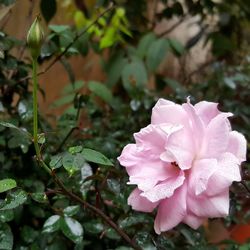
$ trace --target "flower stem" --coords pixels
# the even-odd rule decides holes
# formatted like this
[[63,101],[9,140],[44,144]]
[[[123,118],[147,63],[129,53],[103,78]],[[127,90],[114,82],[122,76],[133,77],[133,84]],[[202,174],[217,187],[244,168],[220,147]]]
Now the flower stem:
[[37,71],[37,59],[35,58],[33,58],[32,63],[32,69],[33,87],[33,141],[35,149],[37,159],[40,164],[44,169],[44,170],[50,174],[51,174],[51,171],[42,160],[42,158],[38,142],[38,109],[37,92],[38,88]]
[[36,155],[38,162],[39,165],[48,173],[53,177],[55,183],[61,188],[62,192],[62,194],[68,197],[72,200],[78,203],[92,211],[97,215],[100,217],[116,231],[120,236],[136,250],[142,250],[142,248],[137,245],[112,219],[108,216],[105,214],[98,208],[92,205],[75,194],[70,191],[65,187],[63,183],[56,175],[54,171],[51,171],[47,164],[43,161],[38,142],[38,109],[37,92],[38,88],[37,71],[37,59],[33,58],[32,65],[33,90],[33,139]]

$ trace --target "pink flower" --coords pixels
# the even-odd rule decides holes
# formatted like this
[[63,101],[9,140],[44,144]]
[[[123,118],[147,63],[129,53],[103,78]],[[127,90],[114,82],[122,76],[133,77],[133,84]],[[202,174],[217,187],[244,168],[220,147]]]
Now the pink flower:
[[217,103],[202,101],[193,106],[188,99],[186,103],[180,105],[164,99],[160,99],[152,110],[151,124],[134,134],[136,143],[125,146],[121,155],[118,159],[121,165],[125,166],[129,176],[129,184],[138,185],[128,198],[128,203],[135,210],[145,212],[151,212],[157,207],[157,215],[155,219],[154,228],[157,234],[171,229],[181,222],[185,223],[196,230],[206,218],[225,217],[229,212],[229,186],[235,181],[241,181],[240,165],[246,158],[246,141],[243,135],[232,130],[228,118],[233,114],[221,112],[217,109]]

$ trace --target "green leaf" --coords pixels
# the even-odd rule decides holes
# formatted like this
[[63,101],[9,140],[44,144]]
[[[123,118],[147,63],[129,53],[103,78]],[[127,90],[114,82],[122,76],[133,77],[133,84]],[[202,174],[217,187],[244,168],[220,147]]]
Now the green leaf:
[[6,122],[0,122],[0,126],[1,125],[8,128],[14,129],[20,132],[21,133],[22,133],[31,138],[32,137],[31,134],[26,131],[22,128],[20,128],[16,126],[13,124]]
[[184,54],[185,50],[185,48],[178,40],[174,39],[168,39],[168,41],[170,45],[170,46],[175,54],[178,56],[180,56]]
[[107,75],[107,84],[109,87],[113,87],[119,80],[121,76],[121,73],[124,67],[128,62],[128,59],[124,56],[124,52],[120,52],[115,54],[111,57],[110,57],[108,61],[103,61],[103,67]]
[[75,147],[71,147],[68,149],[69,153],[73,154],[80,153],[82,151],[83,147],[81,146],[73,146]]
[[250,248],[250,242],[249,244],[245,244],[241,246],[239,246],[238,250],[249,250]]
[[148,224],[153,223],[153,222],[150,217],[149,217],[145,214],[135,214],[137,215],[132,215],[128,217],[127,217],[121,221],[119,223],[120,227],[123,228],[127,228],[133,226],[137,224],[141,224],[146,223]]
[[40,4],[40,8],[43,16],[47,23],[53,18],[56,12],[57,8],[56,0],[41,0]]
[[80,209],[79,205],[75,205],[73,206],[69,206],[64,209],[63,212],[66,216],[72,216],[78,213]]
[[68,104],[72,104],[75,98],[75,94],[70,94],[66,96],[65,96],[61,98],[60,98],[54,102],[53,102],[52,106],[54,107],[58,107]]
[[212,41],[212,52],[218,57],[234,51],[235,47],[236,49],[236,44],[234,39],[230,39],[230,38],[224,35],[219,32],[214,32],[210,34],[210,38]]
[[148,49],[152,43],[156,40],[156,35],[153,33],[151,32],[143,36],[139,42],[137,50],[138,55],[143,59],[146,54],[148,50]]
[[85,163],[81,169],[81,174],[80,191],[82,195],[82,197],[86,198],[88,191],[89,191],[92,184],[93,180],[85,180],[89,177],[93,175],[93,171],[90,165],[86,162]]
[[107,179],[107,184],[110,190],[116,194],[119,194],[120,192],[120,182],[118,180],[114,179]]
[[51,161],[50,161],[49,165],[52,169],[56,169],[61,167],[62,165],[62,161],[63,155],[61,154],[56,155],[51,157]]
[[184,98],[187,96],[187,91],[184,86],[183,86],[177,81],[173,79],[167,78],[165,78],[164,81],[178,96],[179,94],[179,97]]
[[2,210],[4,211],[0,211],[0,222],[4,222],[2,223],[12,221],[14,218],[14,214],[13,210]]
[[49,29],[56,33],[62,33],[70,28],[69,27],[68,25],[49,25]]
[[103,84],[99,82],[91,81],[88,84],[88,86],[89,90],[106,102],[110,105],[113,99],[113,96],[110,90]]
[[37,192],[39,193],[32,193],[31,196],[32,199],[39,203],[47,203],[48,201],[48,199],[45,193],[41,192]]
[[16,187],[17,185],[15,180],[11,179],[2,179],[4,180],[0,180],[0,193],[7,191]]
[[45,221],[45,222],[43,226],[43,233],[51,233],[56,231],[59,230],[60,226],[61,217],[58,215],[54,215],[50,217]]
[[91,220],[91,221],[84,223],[84,229],[88,232],[92,234],[97,234],[101,233],[104,229],[104,225],[97,220]]
[[38,143],[40,144],[44,144],[46,140],[45,135],[45,133],[40,133],[42,134],[38,134]]
[[63,218],[62,218],[60,223],[60,227],[64,235],[74,242],[76,244],[81,242],[83,238],[83,229],[80,223],[74,219],[69,217],[65,217]]
[[85,160],[91,162],[103,165],[112,166],[113,166],[113,163],[105,156],[101,153],[94,150],[88,148],[84,148],[82,152],[83,157],[84,155]]
[[139,88],[144,88],[146,85],[148,81],[147,72],[144,63],[138,60],[137,62],[137,60],[128,64],[123,68],[122,73],[122,80],[124,88],[129,92],[136,86]]
[[116,250],[133,250],[133,248],[124,246],[120,246],[116,248],[114,249]]
[[14,129],[12,130],[11,130],[9,134],[10,139],[8,140],[7,144],[10,149],[17,148],[22,148],[20,149],[24,152],[22,153],[27,153],[28,149],[29,149],[29,145],[32,143],[31,138],[32,137],[28,137],[26,133],[19,133],[21,132],[15,129]]
[[121,238],[119,234],[112,228],[108,228],[105,233],[105,236],[110,239],[115,240],[119,240]]
[[65,58],[61,58],[63,59],[60,59],[60,61],[68,75],[69,80],[71,83],[72,85],[75,81],[75,77],[73,69],[70,63]]
[[4,201],[0,204],[0,210],[6,210],[15,208],[21,205],[26,202],[27,198],[27,195],[25,191],[21,190],[17,190],[13,192],[8,194]]
[[169,44],[167,40],[163,38],[162,38],[153,42],[148,49],[146,60],[147,65],[150,71],[152,71],[152,72],[156,71],[158,67],[165,57],[168,49],[169,48]]
[[[100,41],[100,48],[102,49],[107,48],[111,46],[115,43],[117,39],[116,38],[116,29],[113,27],[109,27],[105,32]],[[96,30],[97,32],[97,29]]]
[[73,83],[71,83],[69,84],[64,87],[62,92],[63,94],[67,94],[78,91],[84,87],[84,82],[82,81],[77,81]]
[[28,123],[32,121],[33,117],[33,112],[32,105],[31,101],[27,100],[20,100],[18,103],[17,109],[21,119],[24,123]]
[[8,224],[4,223],[0,223],[0,249],[3,250],[12,250],[13,246],[13,235],[11,231],[11,229]]
[[74,174],[76,171],[80,170],[83,165],[84,165],[85,161],[85,160],[82,154],[78,153],[75,155],[69,154],[71,153],[66,153],[63,157],[62,161],[63,167],[67,170],[70,175]]
[[229,77],[225,77],[223,80],[225,84],[225,85],[234,90],[236,89],[236,85],[235,81],[231,78]]
[[86,33],[80,37],[79,38],[77,41],[75,41],[73,45],[78,51],[82,56],[86,56],[88,53],[89,49],[89,45],[88,40],[89,42],[89,36],[91,36],[87,33]]
[[26,242],[27,243],[33,243],[35,240],[39,235],[38,231],[35,230],[31,227],[26,225],[20,230],[21,232],[21,236],[22,240]]

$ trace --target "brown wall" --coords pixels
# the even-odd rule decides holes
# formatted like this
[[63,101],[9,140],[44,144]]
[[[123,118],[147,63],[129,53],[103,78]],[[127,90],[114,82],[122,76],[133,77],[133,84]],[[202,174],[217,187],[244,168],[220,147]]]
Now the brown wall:
[[[60,95],[62,89],[65,85],[69,83],[68,75],[60,63],[56,63],[46,74],[40,76],[39,79],[40,87],[46,92],[46,97],[45,101],[40,95],[40,107],[42,111],[47,114],[55,113],[54,114],[60,113],[60,109],[56,110],[51,108],[51,103],[57,99]],[[21,39],[24,39],[32,21],[35,17],[39,10],[39,1],[19,0],[14,6],[11,11],[11,13],[7,23],[4,28],[7,33]],[[99,62],[99,57],[93,53],[89,53],[86,58],[78,57],[72,57],[69,61],[73,69],[75,76],[77,80],[98,80],[102,81],[105,77],[101,69]],[[61,24],[70,23],[64,16],[63,10],[59,8],[57,15],[52,21],[54,23]],[[28,59],[29,56],[26,52],[24,56]],[[43,65],[44,69],[47,65]],[[31,10],[32,15],[29,14]]]
[[[5,26],[5,30],[10,34],[18,38],[24,38],[31,23],[35,16],[39,11],[39,1],[23,0],[18,0],[12,9],[12,11],[7,23]],[[46,92],[46,100],[43,100],[40,96],[40,104],[41,110],[45,113],[52,113],[57,114],[60,110],[58,112],[50,108],[51,103],[60,96],[61,89],[69,82],[67,74],[60,63],[56,63],[50,71],[40,77],[39,81],[41,88]],[[192,49],[182,60],[178,60],[172,56],[168,56],[162,65],[160,70],[169,77],[173,77],[178,79],[182,79],[182,71],[184,66],[186,72],[195,70],[198,66],[200,64],[207,60],[208,55],[208,47],[204,49],[202,41]],[[77,80],[104,80],[105,76],[101,69],[98,56],[91,52],[86,58],[76,57],[72,57],[70,60],[71,65],[75,74]],[[196,18],[189,18],[180,25],[172,32],[167,35],[178,39],[184,43],[197,32],[197,26],[193,24]],[[70,20],[66,18],[63,10],[59,8],[56,16],[52,21],[52,23],[62,24],[69,23]],[[156,25],[155,32],[160,33],[173,25],[177,20],[165,21]],[[149,17],[153,15],[150,11],[154,8],[149,8]],[[160,9],[162,6],[160,5],[156,8]],[[24,57],[28,57],[27,53]]]

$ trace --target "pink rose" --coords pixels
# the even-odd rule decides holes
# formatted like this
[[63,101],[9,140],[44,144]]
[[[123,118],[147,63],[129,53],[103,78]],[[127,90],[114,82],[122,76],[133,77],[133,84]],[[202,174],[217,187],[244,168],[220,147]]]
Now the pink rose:
[[240,165],[246,158],[246,140],[242,134],[232,130],[228,118],[233,114],[221,112],[217,109],[217,103],[202,101],[193,106],[188,99],[186,103],[180,105],[164,99],[160,99],[152,110],[151,124],[134,134],[136,143],[125,146],[121,155],[118,159],[121,165],[125,166],[129,176],[129,184],[138,185],[128,198],[128,203],[135,210],[145,212],[151,212],[157,207],[157,215],[153,226],[157,234],[171,229],[181,222],[185,223],[196,230],[201,225],[205,218],[224,217],[229,214],[229,186],[235,181],[241,181]]

